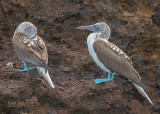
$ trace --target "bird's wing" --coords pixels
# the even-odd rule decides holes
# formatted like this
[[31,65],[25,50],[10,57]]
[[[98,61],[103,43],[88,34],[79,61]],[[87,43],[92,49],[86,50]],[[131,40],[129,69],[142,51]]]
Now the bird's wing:
[[111,71],[116,73],[120,75],[133,81],[134,82],[140,82],[141,78],[137,72],[134,68],[132,62],[126,54],[120,49],[118,47],[112,43],[105,41],[105,42],[101,40],[97,40],[93,45],[95,53],[97,54],[97,56],[102,63],[103,63],[105,67]]
[[21,33],[17,33],[12,39],[13,46],[17,54],[21,60],[27,63],[30,63],[50,70],[48,66],[47,67],[48,59],[47,49],[45,45],[45,44],[42,39],[38,36],[37,39],[37,41],[33,41],[28,37],[25,35]]

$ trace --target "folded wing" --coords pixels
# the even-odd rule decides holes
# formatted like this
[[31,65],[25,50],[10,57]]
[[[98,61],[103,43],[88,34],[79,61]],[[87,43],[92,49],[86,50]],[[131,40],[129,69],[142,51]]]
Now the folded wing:
[[97,40],[93,45],[95,53],[97,54],[97,56],[99,59],[104,65],[104,66],[112,72],[114,72],[121,75],[122,76],[128,79],[129,79],[134,82],[140,82],[141,80],[141,78],[137,72],[134,68],[132,63],[128,56],[120,49],[115,45],[107,41],[106,42],[99,40]]
[[144,86],[141,82],[141,78],[136,70],[135,70],[131,61],[127,55],[115,45],[107,41],[105,41],[97,40],[93,45],[95,53],[97,54],[97,56],[102,63],[104,64],[104,66],[112,72],[114,72],[121,75],[122,76],[132,81],[133,84],[140,93],[141,94],[148,99],[149,102],[154,106],[154,105],[148,96],[146,92],[147,90],[148,92],[148,88]]
[[13,46],[17,54],[21,60],[27,63],[30,63],[34,65],[42,67],[49,70],[50,72],[51,70],[52,69],[47,66],[48,62],[48,56],[47,49],[44,42],[43,41],[38,35],[37,40],[36,42],[35,42],[30,39],[30,38],[25,35],[21,33],[16,33],[12,39]]

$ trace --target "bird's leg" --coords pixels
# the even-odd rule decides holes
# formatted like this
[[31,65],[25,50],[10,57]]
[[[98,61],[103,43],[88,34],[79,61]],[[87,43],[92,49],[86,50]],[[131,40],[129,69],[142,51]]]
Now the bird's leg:
[[114,74],[113,72],[110,80],[113,81],[114,75],[119,75],[117,74],[114,72]]
[[34,69],[36,67],[32,67],[28,68],[26,63],[24,62],[23,61],[24,65],[24,70],[18,69],[16,70],[21,71],[26,71]]
[[95,79],[95,84],[98,84],[104,82],[111,81],[111,72],[108,72],[108,79]]
[[31,70],[35,68],[37,67],[32,67],[28,68],[26,63],[24,62],[23,61],[25,69]]
[[31,67],[27,69],[31,70],[33,69],[37,67]]

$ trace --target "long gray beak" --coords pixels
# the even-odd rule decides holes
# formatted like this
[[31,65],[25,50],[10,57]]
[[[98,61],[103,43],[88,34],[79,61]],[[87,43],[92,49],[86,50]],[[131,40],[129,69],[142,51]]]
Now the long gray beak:
[[86,26],[80,26],[75,28],[79,29],[83,29],[88,30],[95,32],[95,31],[99,31],[99,28],[96,27],[96,25],[90,25]]

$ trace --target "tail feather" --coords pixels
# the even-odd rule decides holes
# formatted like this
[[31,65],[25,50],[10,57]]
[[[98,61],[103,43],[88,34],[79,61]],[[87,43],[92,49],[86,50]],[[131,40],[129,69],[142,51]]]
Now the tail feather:
[[48,70],[46,72],[46,69],[41,67],[38,67],[37,65],[37,69],[39,73],[48,83],[52,88],[55,88],[49,75]]
[[46,73],[48,69],[51,73],[54,73],[54,70],[48,66],[44,63],[38,66],[41,67],[42,67],[46,69],[45,72],[46,70],[45,74]]
[[154,106],[154,105],[146,93],[144,89],[140,86],[133,82],[132,81],[133,84],[140,93],[142,95],[147,98],[150,103]]
[[144,83],[140,82],[135,82],[137,83],[133,82],[143,88],[146,93],[149,93],[149,89]]

